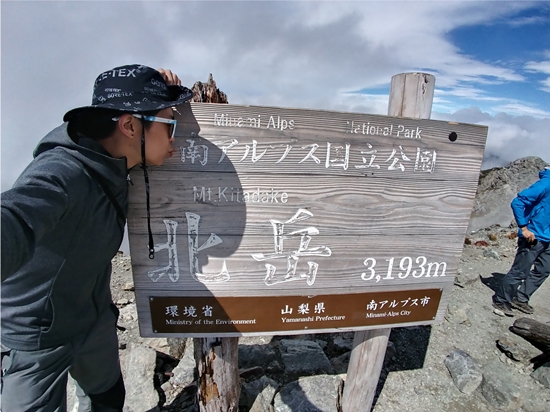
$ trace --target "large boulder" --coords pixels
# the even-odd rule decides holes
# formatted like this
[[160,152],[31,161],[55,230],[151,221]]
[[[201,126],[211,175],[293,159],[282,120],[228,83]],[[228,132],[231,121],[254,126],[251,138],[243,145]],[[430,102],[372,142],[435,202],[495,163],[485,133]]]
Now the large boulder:
[[478,388],[479,392],[485,399],[492,406],[497,410],[517,410],[521,403],[521,397],[519,388],[514,381],[511,371],[504,366],[499,359],[495,359],[482,368],[483,379]]
[[282,339],[279,346],[281,357],[285,370],[286,378],[295,379],[299,376],[321,374],[330,374],[334,372],[333,368],[324,352],[317,342],[309,340],[294,339]]
[[340,409],[338,403],[342,390],[342,380],[339,376],[329,375],[318,375],[310,377],[303,377],[285,386],[280,392],[276,394],[274,401],[274,408],[275,412],[336,412]]
[[146,346],[134,344],[130,344],[126,357],[125,368],[123,367],[126,391],[126,399],[124,407],[124,412],[148,412],[158,410],[159,398],[158,392],[154,389],[154,377],[157,355],[155,350]]

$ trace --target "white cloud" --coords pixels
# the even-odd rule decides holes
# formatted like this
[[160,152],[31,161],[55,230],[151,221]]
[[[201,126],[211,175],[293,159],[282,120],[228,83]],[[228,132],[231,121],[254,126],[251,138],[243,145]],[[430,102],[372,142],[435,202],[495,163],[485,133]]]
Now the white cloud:
[[[541,73],[546,74],[550,74],[550,51],[546,51],[545,54],[549,59],[544,61],[530,61],[525,64],[525,70],[533,72]],[[540,81],[541,86],[542,84],[541,90],[550,93],[550,77]]]
[[513,116],[522,116],[526,115],[528,116],[532,116],[536,118],[550,118],[550,111],[539,109],[535,107],[526,105],[518,102],[511,102],[505,104],[494,106],[493,110],[497,112],[506,113]]
[[537,72],[545,73],[546,74],[550,74],[550,60],[546,61],[542,61],[538,62],[531,61],[526,63],[525,65],[525,69]]
[[452,114],[433,113],[431,118],[435,119],[485,125],[489,127],[482,169],[486,169],[498,166],[503,166],[519,158],[530,156],[538,156],[550,164],[550,139],[548,139],[548,130],[550,130],[550,116],[543,118],[535,118],[531,116],[514,116],[507,113],[499,113],[493,116],[474,107],[462,109]]
[[550,77],[542,81],[541,82],[542,86],[543,84],[542,90],[543,90],[550,93]]
[[545,23],[547,22],[547,17],[543,16],[529,16],[531,17],[527,17],[519,18],[508,21],[508,24],[513,27],[519,27],[521,26]]
[[[364,95],[349,92],[388,86],[392,75],[410,71],[426,71],[435,75],[437,87],[434,104],[440,110],[456,111],[458,98],[494,103],[511,112],[546,116],[544,111],[526,103],[500,99],[484,91],[484,85],[527,81],[522,75],[506,67],[506,63],[490,64],[466,55],[449,41],[448,33],[458,27],[498,21],[517,11],[532,6],[527,2],[499,2],[497,7],[492,2],[416,2],[154,2],[2,2],[2,186],[7,188],[30,160],[32,149],[43,135],[61,122],[62,115],[70,108],[90,104],[93,80],[102,71],[122,64],[137,63],[173,69],[189,87],[197,80],[205,81],[211,72],[218,85],[228,95],[230,103],[311,108],[386,114],[388,97],[371,93]],[[528,70],[547,70],[543,62],[532,61]]]

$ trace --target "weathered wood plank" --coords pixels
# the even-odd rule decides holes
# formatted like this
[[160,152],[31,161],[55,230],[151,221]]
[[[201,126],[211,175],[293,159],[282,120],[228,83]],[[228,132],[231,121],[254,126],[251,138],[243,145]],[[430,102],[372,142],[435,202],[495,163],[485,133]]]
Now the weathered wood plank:
[[[215,253],[201,252],[198,256],[197,266],[191,266],[189,248],[176,247],[177,255],[170,258],[169,250],[159,250],[154,260],[148,259],[146,252],[147,237],[134,238],[130,244],[133,262],[135,287],[151,289],[164,288],[177,289],[183,292],[201,287],[191,274],[195,272],[213,276],[223,271],[227,272],[227,281],[211,282],[209,289],[218,291],[234,288],[236,296],[244,290],[263,290],[274,289],[278,291],[293,290],[298,286],[309,290],[313,288],[332,288],[336,286],[361,288],[376,283],[386,285],[414,283],[426,278],[441,277],[443,273],[450,278],[455,276],[461,250],[456,241],[458,237],[409,236],[372,238],[370,242],[359,236],[318,236],[311,241],[311,247],[324,252],[316,256],[297,256],[291,260],[284,254],[269,255],[274,252],[273,238],[268,236],[254,236],[245,241],[239,238],[224,237],[225,247],[217,247]],[[308,272],[308,262],[315,261],[318,265],[314,282],[307,286],[304,281],[265,284],[267,273],[266,264],[273,265],[276,271],[272,277],[277,278],[287,273],[289,261],[296,262],[296,273]],[[166,276],[159,274],[157,269],[171,265],[178,267],[177,281],[172,281]],[[410,245],[414,240],[418,242],[412,256]],[[209,238],[204,236],[199,243]],[[360,245],[353,249],[349,245]]]
[[[427,136],[434,136],[447,141],[450,133],[457,132],[457,138],[453,145],[471,144],[484,148],[486,126],[424,119],[401,118],[397,117],[343,112],[255,106],[227,105],[221,106],[214,104],[192,103],[178,107],[182,115],[178,119],[178,127],[177,136],[189,138],[191,133],[214,133],[220,136],[241,136],[252,135],[262,137],[276,133],[282,136],[296,136],[300,134],[308,134],[319,137],[345,134],[351,138],[356,137],[402,141],[409,139],[423,140]],[[273,118],[280,127],[273,127],[273,122],[268,122]],[[257,123],[252,120],[261,118],[260,128]],[[420,134],[415,133],[418,126]],[[293,121],[292,130],[289,121]]]
[[[413,207],[408,208],[404,205],[394,210],[376,209],[371,212],[367,209],[364,214],[356,216],[343,210],[334,213],[334,220],[321,222],[313,220],[309,223],[314,226],[322,233],[361,235],[402,236],[407,235],[428,234],[434,236],[443,236],[449,233],[458,231],[465,232],[464,228],[468,221],[462,216],[437,210],[432,210],[427,208]],[[257,209],[241,213],[237,210],[233,213],[217,209],[199,208],[190,209],[183,206],[172,205],[166,215],[161,217],[153,217],[151,224],[153,235],[166,236],[164,220],[169,219],[177,222],[181,231],[188,226],[188,219],[181,216],[188,212],[196,214],[200,209],[209,213],[201,213],[200,225],[206,233],[210,229],[210,233],[214,231],[221,236],[252,236],[266,234],[274,231],[269,219],[285,221],[284,216],[291,216],[296,212],[288,213],[274,213],[271,208]],[[129,226],[131,235],[143,235],[147,233],[143,223],[133,221]],[[375,224],[368,218],[379,218],[379,223]],[[425,224],[421,222],[428,217],[434,217]],[[410,215],[411,211],[416,211],[416,215]],[[445,223],[448,227],[441,227]],[[247,222],[243,223],[246,216]],[[186,231],[180,234],[185,235]]]
[[[152,282],[143,275],[136,283],[136,288],[144,289],[149,293],[165,294],[171,292],[187,295],[193,292],[206,292],[220,296],[248,296],[252,295],[269,296],[289,296],[298,294],[319,295],[329,290],[333,294],[344,294],[352,292],[370,291],[382,288],[389,291],[413,288],[416,284],[426,286],[427,280],[415,278],[407,281],[396,277],[395,281],[364,281],[360,285],[344,276],[333,276],[325,280],[319,275],[314,285],[306,288],[304,278],[303,282],[286,282],[275,287],[266,287],[264,282],[265,272],[254,280],[250,280],[250,275],[246,276],[242,274],[229,275],[233,284],[221,283],[213,284],[179,279],[177,284],[172,283],[168,278],[163,277],[164,282]],[[455,277],[448,274],[445,276],[431,277],[430,287],[441,288],[451,287]],[[356,274],[356,278],[360,278],[360,274]]]
[[[460,144],[451,143],[446,136],[438,136],[424,140],[389,141],[375,138],[366,140],[347,136],[331,142],[323,141],[320,137],[294,136],[283,138],[276,136],[269,136],[263,139],[257,136],[245,137],[239,136],[241,143],[231,137],[217,134],[214,137],[202,132],[192,138],[176,138],[175,146],[178,152],[162,166],[162,170],[192,172],[196,171],[222,173],[239,173],[284,174],[386,177],[394,179],[433,180],[449,179],[453,181],[457,180],[456,175],[470,175],[475,174],[481,159],[478,146],[471,143],[466,135]],[[160,168],[152,168],[150,173],[154,173]],[[136,180],[139,180],[139,171],[136,171]]]
[[[209,176],[202,173],[190,172],[185,173],[186,179],[174,179],[168,171],[151,175],[155,180],[155,186],[151,188],[151,199],[159,203],[158,207],[166,203],[211,205],[216,206],[238,206],[242,204],[253,206],[275,205],[281,207],[297,204],[324,202],[337,207],[360,208],[371,206],[391,208],[401,202],[430,204],[438,208],[458,207],[464,209],[471,200],[471,185],[465,182],[451,185],[447,182],[438,180],[424,181],[402,181],[386,178],[369,178],[351,177],[341,178],[316,176],[312,183],[302,176],[268,176],[257,174],[250,174],[242,181]],[[137,180],[131,191],[132,210],[145,207],[134,200],[141,198],[144,185],[141,180]]]
[[[194,185],[182,181],[156,180],[157,186],[151,190],[153,204],[151,211],[153,230],[155,234],[165,232],[163,220],[173,218],[184,224],[186,219],[182,219],[188,212],[199,214],[206,231],[216,228],[218,234],[245,235],[263,233],[271,228],[269,219],[284,221],[294,215],[298,209],[307,209],[312,215],[307,224],[315,225],[321,232],[357,234],[371,234],[404,233],[425,233],[465,232],[468,223],[472,192],[469,188],[450,186],[445,182],[422,182],[412,186],[406,183],[394,184],[389,179],[369,180],[356,180],[353,184],[345,185],[334,179],[316,179],[316,184],[304,187],[300,177],[287,177],[285,186],[275,185],[259,177],[251,177],[243,187],[214,186],[199,173],[189,175]],[[130,233],[143,234],[146,229],[145,219],[146,214],[145,205],[133,200],[129,213],[131,217],[129,224]],[[143,186],[136,184],[132,197],[138,197]],[[244,195],[252,201],[244,202]],[[154,194],[161,193],[162,198]]]

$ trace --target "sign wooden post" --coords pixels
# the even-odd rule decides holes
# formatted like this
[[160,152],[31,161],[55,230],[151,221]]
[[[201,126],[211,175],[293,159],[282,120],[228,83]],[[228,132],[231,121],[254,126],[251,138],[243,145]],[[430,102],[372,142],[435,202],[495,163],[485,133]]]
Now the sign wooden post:
[[[215,337],[193,338],[195,357],[197,368],[197,383],[196,404],[200,412],[216,412],[220,411],[237,412],[241,387],[238,371],[238,337]],[[193,87],[193,102],[214,103],[228,104],[227,96],[217,88],[211,73],[206,84],[197,81]]]
[[197,364],[198,379],[196,400],[200,412],[216,412],[220,411],[237,412],[241,388],[241,384],[238,372],[238,337],[210,338],[198,338],[194,339],[195,347],[195,357]]
[[[143,337],[201,338],[200,352],[223,362],[227,355],[231,371],[221,373],[222,387],[200,381],[203,399],[238,387],[236,351],[239,336],[304,334],[358,331],[352,363],[370,354],[381,363],[367,362],[377,380],[387,339],[390,327],[424,325],[442,321],[454,281],[473,204],[487,133],[485,126],[419,119],[402,109],[400,117],[289,108],[192,103],[179,106],[174,156],[161,167],[149,169],[151,230],[155,241],[155,260],[147,258],[148,235],[144,180],[138,171],[132,173],[128,228],[140,332]],[[431,77],[421,76],[419,99],[427,99]],[[367,402],[359,402],[348,411],[364,410]],[[208,372],[213,364],[206,359],[199,367]],[[222,403],[218,409],[230,410],[236,402]],[[347,388],[349,392],[355,379],[351,370]],[[405,98],[401,108],[411,109]],[[410,81],[404,81],[403,97]],[[345,398],[352,401],[357,390]],[[234,390],[226,399],[239,395]]]
[[[352,352],[350,357],[342,401],[342,412],[370,411],[372,406],[385,356],[391,328],[379,329],[355,332]],[[405,73],[392,76],[388,109],[388,115],[398,117],[407,117],[423,119],[430,119],[435,83],[435,79],[432,75],[421,73]]]

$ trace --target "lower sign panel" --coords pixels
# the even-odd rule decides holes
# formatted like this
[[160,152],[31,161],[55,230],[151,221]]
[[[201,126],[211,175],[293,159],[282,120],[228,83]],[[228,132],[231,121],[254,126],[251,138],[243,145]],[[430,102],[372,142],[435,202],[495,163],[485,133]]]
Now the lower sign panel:
[[153,296],[149,298],[153,332],[161,334],[263,333],[286,331],[305,331],[312,332],[316,330],[345,328],[349,329],[375,325],[386,325],[430,321],[435,318],[442,294],[442,289],[416,290],[336,295],[257,297],[201,297]]

